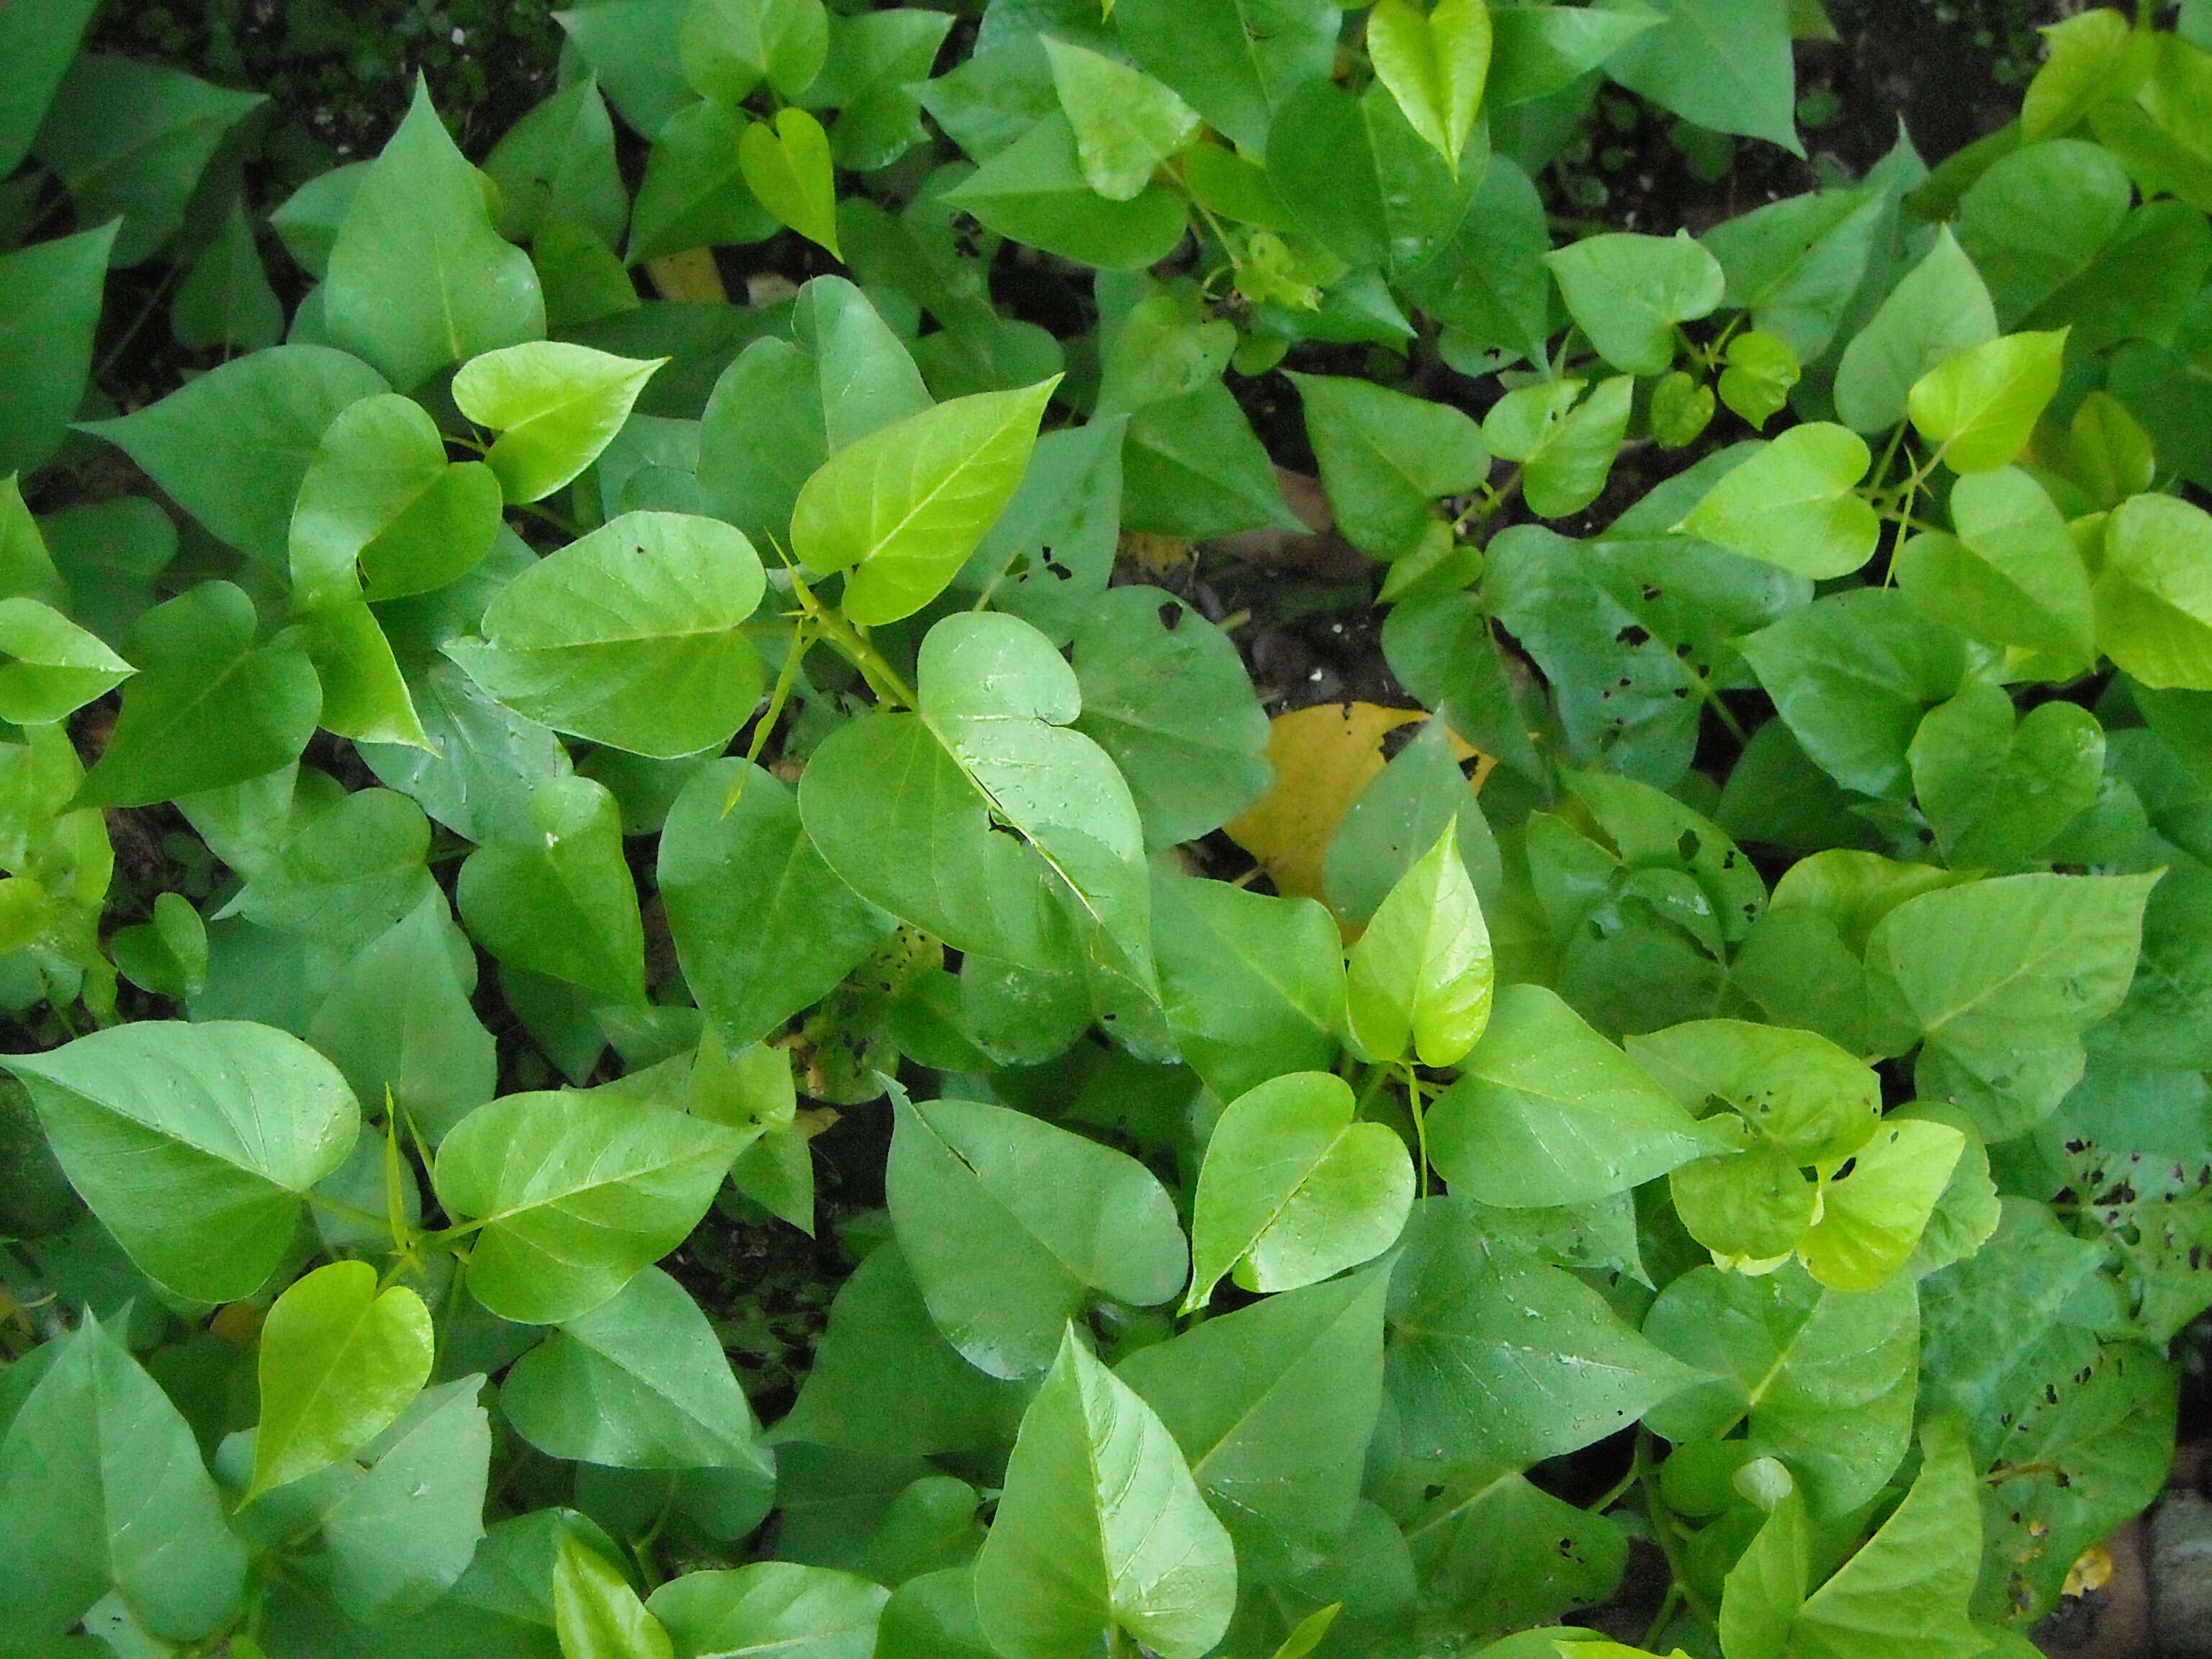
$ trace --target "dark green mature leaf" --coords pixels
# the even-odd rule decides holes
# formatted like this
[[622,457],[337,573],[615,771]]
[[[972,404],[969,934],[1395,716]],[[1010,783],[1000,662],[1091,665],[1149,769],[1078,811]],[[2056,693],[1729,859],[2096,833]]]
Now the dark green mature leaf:
[[1485,161],[1480,137],[1465,144],[1457,170],[1414,129],[1387,88],[1378,82],[1357,98],[1327,81],[1312,81],[1291,94],[1277,112],[1270,132],[1267,175],[1284,198],[1288,221],[1302,226],[1342,258],[1356,265],[1380,265],[1392,272],[1417,273],[1448,241],[1469,212]]
[[331,340],[377,367],[398,388],[412,392],[439,370],[495,349],[543,337],[545,327],[544,300],[528,255],[500,238],[477,175],[455,148],[431,102],[426,83],[419,82],[409,115],[358,186],[331,252],[322,309]]
[[562,221],[582,227],[609,248],[618,246],[629,211],[628,194],[617,163],[615,132],[595,77],[586,76],[553,94],[514,125],[486,158],[483,170],[499,189],[500,233],[511,240],[538,240]]
[[1424,1625],[1440,1638],[1465,1629],[1492,1631],[1546,1625],[1568,1610],[1606,1601],[1620,1585],[1628,1556],[1628,1538],[1614,1520],[1576,1508],[1516,1474],[1462,1483],[1442,1492],[1409,1520],[1406,1536],[1421,1574]]
[[1224,5],[1190,9],[1170,0],[1124,0],[1113,18],[1118,34],[1138,64],[1180,93],[1211,125],[1243,148],[1257,155],[1266,150],[1271,118],[1300,87],[1329,76],[1340,27],[1337,14],[1326,0],[1233,0]]
[[1645,1411],[1696,1380],[1696,1375],[1623,1323],[1597,1293],[1566,1272],[1480,1237],[1464,1198],[1430,1198],[1419,1206],[1392,1274],[1387,1382],[1410,1456],[1485,1478],[1572,1450],[1632,1425]]
[[1727,280],[1726,303],[1747,310],[1757,330],[1781,339],[1803,362],[1817,360],[1826,352],[1866,274],[1887,204],[1879,187],[1863,186],[1849,191],[1826,191],[1790,198],[1723,222],[1700,240],[1723,266]]
[[1152,184],[1125,202],[1112,202],[1091,189],[1082,168],[1076,132],[1064,114],[1055,108],[1038,120],[1021,139],[993,157],[944,198],[949,205],[971,214],[988,228],[1024,243],[1108,270],[1133,270],[1155,263],[1172,251],[1187,233],[1186,207],[1172,191]]
[[11,64],[14,70],[0,96],[0,174],[11,173],[27,155],[57,88],[76,54],[82,37],[98,7],[98,0],[57,0],[52,4],[11,9],[0,18],[0,59]]
[[1839,420],[1863,434],[1886,430],[1905,416],[1906,395],[1923,376],[1961,349],[1992,340],[1999,333],[1996,313],[1983,278],[1947,226],[1939,226],[1930,247],[1846,347],[1838,364],[1833,393]]
[[1432,517],[1437,501],[1470,490],[1486,477],[1490,459],[1474,420],[1447,404],[1429,403],[1352,378],[1293,375],[1304,402],[1307,426],[1339,529],[1357,546],[1381,558],[1396,557],[1411,550]]
[[787,1659],[858,1659],[874,1651],[878,1624],[890,1593],[881,1586],[848,1572],[782,1561],[763,1561],[728,1571],[689,1572],[658,1589],[647,1601],[648,1612],[665,1625],[683,1659],[757,1654],[787,1656]]
[[4,1062],[28,1089],[58,1159],[88,1205],[148,1275],[183,1296],[211,1302],[237,1299],[258,1287],[283,1257],[299,1221],[301,1198],[343,1162],[359,1126],[359,1109],[343,1079],[331,1064],[297,1039],[267,1027],[226,1021],[192,1024],[141,1020],[95,1033],[42,1054],[15,1056]]
[[1170,1432],[1144,1400],[1085,1350],[1068,1328],[1049,1374],[1024,1416],[994,1522],[975,1569],[977,1610],[993,1646],[1008,1659],[1069,1659],[1089,1651],[1109,1630],[1127,1631],[1164,1659],[1196,1659],[1212,1650],[1228,1626],[1236,1601],[1237,1563],[1230,1536],[1211,1513]]
[[2000,328],[2014,328],[2044,301],[2088,269],[2099,251],[2121,227],[2132,194],[2124,170],[2110,152],[2094,144],[2070,138],[2027,145],[1996,161],[1960,198],[1958,229],[1960,245],[1988,285]]
[[1339,1536],[1352,1522],[1366,1447],[1382,1401],[1382,1305],[1389,1274],[1380,1267],[1369,1272],[1266,1297],[1253,1306],[1210,1319],[1179,1337],[1133,1354],[1117,1367],[1117,1375],[1158,1413],[1188,1461],[1193,1474],[1237,1545],[1240,1567],[1254,1581],[1273,1575]]
[[679,1244],[702,1217],[744,1139],[736,1131],[655,1104],[582,1093],[540,1092],[509,1096],[476,1109],[452,1130],[440,1147],[432,1174],[441,1202],[476,1227],[467,1274],[471,1291],[490,1311],[520,1322],[550,1323],[578,1318],[611,1302],[636,1273]]
[[801,824],[797,798],[790,786],[745,762],[726,758],[694,773],[671,809],[659,844],[658,884],[688,985],[730,1042],[754,1042],[830,992],[891,933],[894,919],[852,891],[825,864]]
[[159,401],[127,416],[88,428],[120,446],[179,505],[220,539],[273,568],[284,568],[293,507],[322,437],[342,410],[352,404],[389,389],[380,374],[353,356],[319,345],[284,345],[254,353],[212,370]]
[[603,1001],[635,1003],[644,997],[644,941],[635,885],[623,854],[619,811],[610,791],[586,777],[557,776],[540,784],[530,800],[534,837],[527,842],[482,846],[467,857],[457,885],[458,907],[471,934],[500,962],[579,986]]
[[937,1326],[971,1363],[995,1377],[1033,1376],[1050,1364],[1066,1324],[1098,1292],[1138,1307],[1165,1302],[1184,1286],[1189,1260],[1171,1200],[1151,1173],[1128,1156],[1010,1109],[957,1099],[900,1104],[885,1186],[900,1246]]
[[1312,900],[1251,894],[1230,886],[1159,872],[1154,877],[1154,940],[1167,1021],[1187,1060],[1218,1097],[1232,1100],[1274,1075],[1324,1068],[1336,1053],[1344,1019],[1345,984],[1339,928],[1326,909]]
[[657,1268],[647,1267],[604,1306],[564,1322],[556,1334],[519,1359],[501,1387],[501,1407],[519,1433],[549,1456],[623,1468],[732,1468],[769,1472],[751,1409],[705,1316],[682,1286]]
[[237,1613],[245,1579],[246,1552],[225,1524],[222,1504],[184,1416],[113,1335],[88,1311],[79,1330],[57,1341],[0,1443],[0,1553],[6,1562],[11,1615],[19,1632],[33,1638],[61,1636],[112,1589],[147,1631],[173,1642],[196,1641],[222,1629]]
[[1762,138],[1802,155],[1794,127],[1795,78],[1790,50],[1790,10],[1781,0],[1759,0],[1747,6],[1725,0],[1657,0],[1664,21],[1628,40],[1605,61],[1609,77],[1701,127]]
[[113,223],[0,254],[0,472],[32,472],[52,459],[86,393],[91,370],[94,337],[101,310],[104,280],[118,228]]

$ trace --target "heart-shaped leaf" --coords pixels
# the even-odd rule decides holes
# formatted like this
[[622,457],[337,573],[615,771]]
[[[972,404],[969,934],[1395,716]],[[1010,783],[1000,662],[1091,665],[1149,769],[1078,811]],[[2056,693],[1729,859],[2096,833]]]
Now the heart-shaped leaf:
[[1360,1046],[1376,1061],[1396,1061],[1411,1050],[1425,1066],[1457,1065],[1481,1036],[1489,1020],[1494,970],[1489,932],[1458,848],[1455,816],[1428,853],[1413,865],[1387,894],[1350,956],[1346,1001],[1352,1033]]
[[1955,535],[1933,530],[1914,536],[1899,550],[1893,565],[1897,585],[1921,613],[1985,643],[2039,653],[2031,661],[2054,679],[2069,679],[2089,667],[2096,648],[2090,580],[2079,548],[2049,492],[2025,471],[2008,467],[1960,478],[1948,503]]
[[786,225],[842,259],[837,233],[835,171],[828,138],[817,118],[806,111],[791,106],[777,112],[773,125],[761,121],[747,125],[739,144],[739,162],[744,180],[758,201]]
[[245,1501],[329,1466],[365,1445],[396,1421],[430,1376],[434,1343],[429,1313],[416,1291],[400,1285],[379,1291],[375,1269],[365,1261],[332,1261],[296,1281],[276,1299],[263,1328],[259,1364],[261,1413],[255,1443],[253,1478]]
[[2067,330],[2007,335],[1963,349],[1926,373],[1911,386],[1906,408],[1915,430],[1933,445],[1955,472],[1965,474],[1993,471],[2014,462],[2027,445],[2037,422],[2057,393],[2063,365]]
[[1676,528],[1681,532],[1820,580],[1855,572],[1871,557],[1879,539],[1880,520],[1872,505],[1853,492],[1871,464],[1866,443],[1853,432],[1832,423],[1817,422],[1794,428],[1723,475]]
[[1369,15],[1367,48],[1376,74],[1420,137],[1441,155],[1456,178],[1462,154],[1472,132],[1491,67],[1493,28],[1486,0],[1440,0],[1425,14],[1405,0],[1379,0]]
[[2074,703],[2056,701],[2039,705],[2016,721],[2011,700],[2000,687],[1976,683],[1925,715],[1909,750],[1915,792],[1950,868],[2008,871],[2025,862],[2096,800],[2105,764],[2106,735],[2094,715]]
[[1354,1098],[1349,1085],[1330,1073],[1301,1072],[1276,1078],[1241,1096],[1224,1111],[1207,1144],[1194,1205],[1192,1284],[1182,1305],[1185,1313],[1204,1305],[1219,1279],[1232,1269],[1242,1289],[1263,1291],[1285,1291],[1317,1281],[1387,1250],[1403,1228],[1413,1199],[1414,1175],[1402,1140],[1385,1124],[1354,1121]]
[[99,639],[46,604],[30,598],[8,598],[0,601],[0,718],[18,725],[40,725],[58,720],[130,678],[137,671]]
[[1144,191],[1160,163],[1182,148],[1199,131],[1199,114],[1167,86],[1141,70],[1080,46],[1043,36],[1058,100],[1073,130],[1085,180],[1100,195],[1116,203],[1132,200]]
[[510,502],[535,502],[569,483],[596,459],[623,426],[645,384],[668,360],[637,361],[562,342],[532,342],[483,354],[462,366],[452,382],[454,403],[469,419],[501,434],[485,456]]

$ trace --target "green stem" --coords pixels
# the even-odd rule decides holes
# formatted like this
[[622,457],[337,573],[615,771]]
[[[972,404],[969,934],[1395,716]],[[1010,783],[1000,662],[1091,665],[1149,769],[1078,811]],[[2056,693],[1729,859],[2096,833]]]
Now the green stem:
[[1425,1199],[1429,1190],[1429,1158],[1426,1138],[1425,1112],[1419,1079],[1411,1061],[1403,1064],[1403,1079],[1407,1090],[1409,1108],[1416,1132],[1418,1154],[1418,1186],[1419,1196]]
[[837,614],[816,607],[810,616],[822,639],[856,668],[881,699],[888,699],[909,710],[918,707],[917,696],[901,675],[858,630]]
[[[809,636],[813,623],[802,616],[795,627],[767,707],[757,720],[745,757],[748,769],[757,764],[769,735],[779,721],[787,705],[803,658],[813,641]],[[726,798],[723,811],[725,816],[738,804],[750,769],[740,774]]]
[[1664,1629],[1678,1600],[1709,1626],[1716,1626],[1715,1617],[1704,1605],[1691,1584],[1674,1515],[1660,1493],[1657,1472],[1650,1457],[1651,1440],[1649,1430],[1638,1429],[1631,1474],[1642,1484],[1648,1516],[1655,1539],[1664,1554],[1672,1580],[1668,1597],[1642,1644],[1648,1648]]
[[387,1228],[387,1218],[327,1197],[311,1189],[304,1194],[310,1206],[332,1215],[363,1225],[382,1230]]

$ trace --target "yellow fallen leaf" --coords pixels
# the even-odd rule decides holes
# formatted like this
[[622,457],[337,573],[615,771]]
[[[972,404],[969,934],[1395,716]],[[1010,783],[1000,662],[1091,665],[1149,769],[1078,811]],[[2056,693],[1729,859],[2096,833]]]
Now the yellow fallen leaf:
[[726,303],[728,296],[712,250],[702,247],[647,261],[647,270],[655,292],[665,301]]
[[[1273,720],[1266,754],[1274,770],[1273,786],[1252,808],[1224,827],[1230,836],[1253,855],[1281,894],[1322,899],[1325,854],[1341,819],[1359,794],[1387,764],[1382,745],[1389,732],[1431,717],[1425,711],[1355,702],[1293,710]],[[1454,756],[1462,762],[1478,757],[1478,751],[1453,733]],[[1489,765],[1486,759],[1470,781],[1470,790],[1478,789]]]
[[2077,1559],[2069,1570],[2063,1587],[2062,1595],[2076,1597],[2102,1589],[2112,1578],[2114,1568],[2112,1558],[2107,1546],[2100,1543],[2092,1546]]

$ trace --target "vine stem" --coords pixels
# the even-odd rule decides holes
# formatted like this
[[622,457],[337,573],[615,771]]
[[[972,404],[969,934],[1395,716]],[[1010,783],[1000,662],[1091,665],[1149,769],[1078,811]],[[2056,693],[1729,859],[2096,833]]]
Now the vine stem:
[[1677,1605],[1684,1605],[1711,1627],[1717,1623],[1692,1586],[1682,1555],[1674,1514],[1659,1491],[1657,1472],[1650,1458],[1651,1438],[1648,1430],[1638,1428],[1631,1474],[1643,1486],[1646,1509],[1655,1538],[1667,1560],[1671,1583],[1667,1599],[1640,1645],[1649,1648],[1662,1633]]

